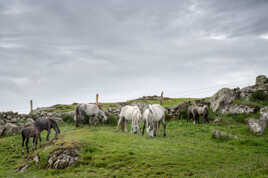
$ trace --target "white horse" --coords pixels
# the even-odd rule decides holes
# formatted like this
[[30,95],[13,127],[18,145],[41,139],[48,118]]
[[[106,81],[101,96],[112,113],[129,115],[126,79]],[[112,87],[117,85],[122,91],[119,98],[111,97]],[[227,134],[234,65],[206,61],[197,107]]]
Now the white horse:
[[78,104],[75,110],[74,118],[75,124],[76,122],[76,127],[78,127],[79,122],[84,121],[86,116],[89,117],[89,126],[91,126],[92,122],[93,120],[94,122],[95,127],[96,127],[97,122],[101,120],[102,120],[103,124],[107,119],[107,117],[104,111],[101,110],[98,106],[99,105],[93,104]]
[[144,135],[144,131],[147,123],[148,126],[147,131],[149,135],[149,136],[153,137],[156,136],[157,126],[157,124],[160,120],[162,124],[164,129],[164,136],[166,136],[166,131],[165,114],[165,108],[158,104],[150,104],[147,109],[146,108],[143,114],[143,120],[144,124],[143,126],[142,135]]
[[119,119],[117,127],[117,131],[121,122],[123,122],[124,131],[127,132],[127,121],[132,121],[132,133],[137,134],[139,130],[139,124],[141,120],[142,114],[141,116],[140,108],[139,110],[138,106],[130,106],[128,105],[121,108],[121,111],[119,115]]

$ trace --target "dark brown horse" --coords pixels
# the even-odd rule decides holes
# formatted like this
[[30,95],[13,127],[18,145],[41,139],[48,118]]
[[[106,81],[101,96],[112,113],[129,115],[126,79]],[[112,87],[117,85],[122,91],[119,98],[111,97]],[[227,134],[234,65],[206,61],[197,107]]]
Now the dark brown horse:
[[29,144],[29,138],[33,137],[33,150],[37,148],[38,140],[39,138],[40,142],[40,147],[41,145],[41,135],[40,135],[43,130],[47,130],[48,134],[47,135],[46,140],[49,141],[50,130],[53,128],[55,130],[56,134],[56,137],[60,132],[60,130],[57,124],[54,120],[50,119],[40,119],[36,121],[35,121],[33,125],[29,127],[23,129],[21,133],[22,135],[22,154],[24,154],[24,143],[26,140],[26,145],[27,153],[29,153],[28,142]]

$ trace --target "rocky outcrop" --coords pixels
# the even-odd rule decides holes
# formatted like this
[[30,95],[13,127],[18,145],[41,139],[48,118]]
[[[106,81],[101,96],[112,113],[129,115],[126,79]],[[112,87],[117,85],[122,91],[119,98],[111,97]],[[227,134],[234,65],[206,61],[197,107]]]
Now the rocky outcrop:
[[264,75],[260,75],[256,77],[256,85],[262,86],[263,85],[268,84],[268,78]]
[[6,136],[12,136],[17,134],[21,132],[22,127],[12,123],[8,123],[4,126],[4,130],[2,134],[4,134]]
[[212,96],[210,102],[210,106],[213,112],[219,112],[219,114],[226,105],[230,105],[236,98],[236,94],[235,90],[233,90],[228,88],[224,88],[220,90],[216,93],[216,94]]
[[264,121],[268,122],[268,106],[261,108],[260,113],[260,120],[266,120]]
[[227,105],[223,107],[220,111],[221,114],[245,114],[254,113],[258,111],[259,110],[255,107],[246,105],[234,105],[230,104],[232,105]]
[[78,153],[78,149],[69,147],[67,148],[59,148],[50,153],[50,155],[47,164],[47,168],[56,169],[64,169],[70,166],[75,162],[77,161],[79,157]]
[[267,121],[265,120],[261,120],[260,118],[260,120],[252,118],[248,120],[248,127],[250,131],[254,133],[254,134],[259,136],[262,135],[265,130],[267,125]]

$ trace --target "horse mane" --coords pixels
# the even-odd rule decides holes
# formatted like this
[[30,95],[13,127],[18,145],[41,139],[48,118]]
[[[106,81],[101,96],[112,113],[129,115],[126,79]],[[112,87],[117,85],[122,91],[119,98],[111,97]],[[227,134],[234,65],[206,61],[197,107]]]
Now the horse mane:
[[153,109],[151,104],[149,104],[149,110],[152,114],[153,113]]

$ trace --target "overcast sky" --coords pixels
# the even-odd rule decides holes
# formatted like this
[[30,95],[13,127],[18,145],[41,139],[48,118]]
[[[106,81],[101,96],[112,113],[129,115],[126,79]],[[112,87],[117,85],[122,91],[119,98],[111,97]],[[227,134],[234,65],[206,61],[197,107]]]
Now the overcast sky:
[[29,99],[34,100],[34,107],[47,106],[60,103],[87,102],[94,102],[96,92],[100,93],[101,102],[119,101],[136,98],[145,95],[160,94],[163,89],[167,97],[199,97],[210,96],[222,87],[246,86],[255,82],[255,77],[260,74],[268,75],[268,0],[168,0],[86,0],[0,0],[0,111],[15,110],[21,112],[29,112]]

